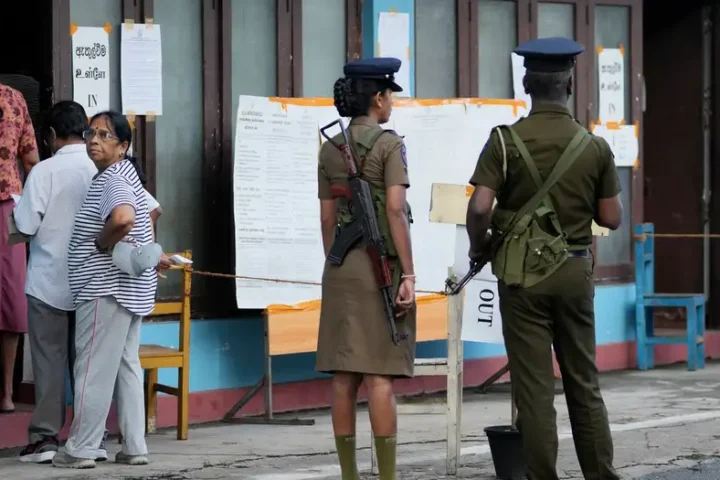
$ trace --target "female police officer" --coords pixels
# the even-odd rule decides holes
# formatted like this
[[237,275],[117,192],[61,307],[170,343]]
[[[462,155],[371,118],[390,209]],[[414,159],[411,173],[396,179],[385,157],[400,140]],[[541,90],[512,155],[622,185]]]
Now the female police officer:
[[[393,80],[402,62],[393,58],[373,58],[350,62],[344,68],[345,77],[337,80],[334,87],[334,102],[340,116],[352,118],[348,130],[351,146],[356,155],[361,176],[371,185],[380,227],[390,254],[395,286],[396,302],[400,310],[396,317],[398,333],[408,336],[397,345],[392,342],[382,301],[371,260],[361,244],[348,253],[341,266],[325,265],[322,281],[322,303],[317,355],[317,371],[333,374],[332,420],[343,480],[359,480],[355,456],[355,433],[357,392],[362,383],[367,390],[371,423],[374,435],[381,480],[394,480],[396,459],[396,414],[392,384],[393,378],[412,376],[415,350],[415,281],[409,227],[409,207],[406,202],[406,191],[409,186],[406,151],[402,138],[392,131],[384,130],[380,125],[389,121],[393,102],[392,92],[403,91]],[[318,183],[324,251],[327,257],[338,228],[342,229],[349,216],[347,200],[333,198],[331,187],[347,185],[347,170],[339,150],[326,141],[319,153]]]

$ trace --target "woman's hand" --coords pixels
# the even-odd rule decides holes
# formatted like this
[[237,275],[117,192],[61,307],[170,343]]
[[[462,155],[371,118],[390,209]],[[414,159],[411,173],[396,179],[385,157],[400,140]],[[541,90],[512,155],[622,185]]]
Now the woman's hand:
[[167,277],[160,272],[167,270],[174,265],[174,263],[164,252],[161,256],[158,266],[156,268],[158,271],[158,277],[163,278]]
[[[403,310],[407,310],[411,308],[415,301],[415,281],[413,277],[407,277],[402,279],[398,292],[398,295],[396,299],[396,304]],[[397,314],[397,316],[402,316],[406,312],[402,311]]]

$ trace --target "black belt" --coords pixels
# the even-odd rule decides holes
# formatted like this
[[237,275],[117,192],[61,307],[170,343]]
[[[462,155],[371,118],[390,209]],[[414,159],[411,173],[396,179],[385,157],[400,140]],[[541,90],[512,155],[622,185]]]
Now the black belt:
[[569,250],[567,254],[571,257],[580,258],[590,258],[590,254],[589,249],[585,248],[587,249],[577,250]]

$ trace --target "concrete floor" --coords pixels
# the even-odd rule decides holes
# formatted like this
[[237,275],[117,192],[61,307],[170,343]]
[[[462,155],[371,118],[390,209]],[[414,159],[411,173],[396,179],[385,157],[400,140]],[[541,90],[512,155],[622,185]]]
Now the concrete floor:
[[[711,363],[702,371],[688,372],[683,365],[646,372],[633,371],[603,375],[601,379],[614,434],[616,466],[625,479],[643,478],[647,480],[720,479],[720,364]],[[0,477],[15,480],[44,479],[164,479],[321,480],[339,477],[328,411],[297,415],[317,420],[315,426],[213,425],[192,428],[188,442],[179,442],[174,439],[174,431],[163,431],[148,438],[151,464],[146,467],[122,467],[110,462],[99,464],[95,470],[71,471],[42,466],[20,464],[12,455],[0,460]],[[508,390],[500,385],[495,392],[481,395],[466,392],[463,414],[463,443],[461,465],[456,478],[494,479],[494,470],[483,430],[484,426],[508,424],[510,412]],[[412,415],[399,418],[398,480],[445,480],[444,417],[435,415]],[[561,442],[558,463],[560,479],[582,479],[571,439],[564,398],[559,394],[556,401]],[[358,417],[358,459],[365,478],[370,478],[370,428],[364,407]],[[118,450],[117,442],[111,442],[111,453]]]

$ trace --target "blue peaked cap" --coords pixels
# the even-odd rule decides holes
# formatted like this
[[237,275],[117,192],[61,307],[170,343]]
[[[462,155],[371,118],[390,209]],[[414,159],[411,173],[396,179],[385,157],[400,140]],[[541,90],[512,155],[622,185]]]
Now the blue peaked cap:
[[402,63],[400,59],[389,57],[375,57],[351,61],[344,66],[344,74],[347,78],[366,79],[371,79],[389,82],[392,92],[402,92],[403,90],[395,81],[395,75],[399,70]]
[[584,52],[585,49],[583,45],[571,39],[563,37],[550,37],[530,40],[519,45],[514,51],[517,55],[524,57],[524,65],[527,70],[531,71],[549,73],[565,71],[572,69],[574,67],[576,59],[575,57]]

